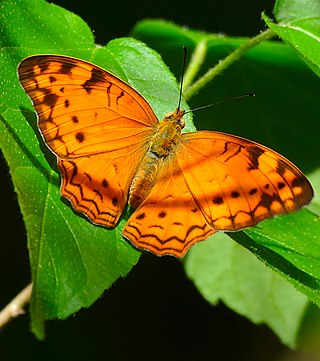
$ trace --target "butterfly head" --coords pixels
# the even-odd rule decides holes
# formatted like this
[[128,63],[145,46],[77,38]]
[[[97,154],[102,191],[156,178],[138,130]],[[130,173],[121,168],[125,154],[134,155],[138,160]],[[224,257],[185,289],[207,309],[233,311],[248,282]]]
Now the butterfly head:
[[185,126],[185,122],[183,118],[184,114],[185,114],[185,110],[180,110],[182,109],[178,108],[173,112],[169,113],[168,112],[165,116],[164,120],[168,122],[178,126],[180,129],[180,130],[184,128]]

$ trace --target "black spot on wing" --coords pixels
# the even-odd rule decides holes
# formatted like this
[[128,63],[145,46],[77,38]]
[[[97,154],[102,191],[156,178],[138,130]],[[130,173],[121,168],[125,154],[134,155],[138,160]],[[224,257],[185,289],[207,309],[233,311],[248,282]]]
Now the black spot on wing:
[[259,168],[259,159],[264,152],[264,150],[260,148],[255,146],[251,146],[249,149],[248,154],[248,156],[250,163],[248,167],[248,169],[249,171],[254,170]]
[[232,191],[231,193],[231,197],[234,198],[238,198],[240,195],[241,194],[237,191]]
[[282,204],[282,202],[278,194],[276,193],[274,193],[271,195],[267,193],[263,193],[261,196],[261,198],[259,204],[264,207],[270,210],[270,208],[273,202],[276,201]]
[[145,218],[145,213],[143,212],[139,214],[136,216],[136,219],[140,220]]
[[77,141],[81,143],[82,142],[85,140],[85,137],[83,132],[78,132],[77,134],[76,132],[76,137]]
[[300,178],[297,177],[293,179],[291,183],[291,184],[293,188],[298,187],[304,187],[302,186],[306,185],[307,181],[303,178],[302,177]]
[[54,107],[56,103],[58,98],[59,98],[58,95],[57,95],[53,93],[48,91],[45,95],[43,100],[43,104],[44,104],[52,108],[53,107]]
[[101,69],[93,68],[91,72],[91,78],[85,81],[82,85],[82,86],[86,91],[89,95],[90,94],[94,86],[95,86],[100,83],[105,81],[105,73]]
[[219,155],[222,156],[228,153],[228,157],[224,159],[224,162],[227,162],[241,152],[242,147],[241,146],[237,146],[236,149],[232,149],[234,148],[234,143],[230,142],[225,142],[224,147],[224,151]]
[[124,91],[122,90],[118,96],[117,96],[116,101],[117,107],[119,102],[119,101],[124,95]]
[[213,203],[216,205],[220,205],[224,203],[223,198],[221,196],[217,196],[213,199]]
[[56,77],[52,76],[49,76],[49,80],[51,84],[52,83],[56,82],[57,78],[56,80]]
[[276,171],[282,176],[285,174],[286,168],[282,162],[278,162],[277,165]]
[[72,69],[76,67],[78,65],[71,63],[65,63],[61,64],[61,66],[59,70],[59,73],[62,74],[71,75],[72,73]]
[[40,63],[36,65],[40,68],[40,70],[42,73],[46,71],[49,67],[49,63],[45,63],[47,62],[43,63]]

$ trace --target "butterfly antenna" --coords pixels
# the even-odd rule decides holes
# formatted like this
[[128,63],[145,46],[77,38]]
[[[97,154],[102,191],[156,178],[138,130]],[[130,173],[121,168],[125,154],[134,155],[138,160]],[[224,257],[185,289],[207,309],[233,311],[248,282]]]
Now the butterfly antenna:
[[215,106],[223,103],[227,103],[228,102],[236,99],[240,99],[248,97],[253,97],[256,95],[253,93],[242,94],[244,95],[235,96],[230,98],[224,99],[215,103],[209,104],[192,109],[185,112],[185,114],[207,108]]
[[180,110],[181,103],[182,97],[183,82],[185,70],[186,64],[187,50],[186,46],[183,46],[184,55],[183,56],[182,72],[181,75],[180,89],[179,100],[177,109]]

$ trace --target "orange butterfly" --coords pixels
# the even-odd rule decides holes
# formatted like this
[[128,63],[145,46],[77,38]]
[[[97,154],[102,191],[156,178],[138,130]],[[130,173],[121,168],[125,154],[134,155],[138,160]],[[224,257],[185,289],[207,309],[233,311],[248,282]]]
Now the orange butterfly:
[[105,70],[85,61],[65,56],[39,55],[26,58],[19,65],[18,70],[20,82],[31,99],[38,115],[38,125],[46,145],[56,155],[62,178],[61,194],[70,200],[75,210],[84,213],[93,223],[114,228],[127,202],[136,209],[123,228],[123,236],[136,246],[150,251],[158,255],[171,255],[182,257],[193,244],[203,240],[217,231],[234,231],[255,225],[260,221],[278,214],[291,212],[309,203],[313,196],[313,190],[307,179],[297,167],[285,158],[267,147],[239,137],[218,132],[204,131],[180,134],[185,124],[183,118],[185,111],[178,109],[159,122],[147,101],[133,88]]

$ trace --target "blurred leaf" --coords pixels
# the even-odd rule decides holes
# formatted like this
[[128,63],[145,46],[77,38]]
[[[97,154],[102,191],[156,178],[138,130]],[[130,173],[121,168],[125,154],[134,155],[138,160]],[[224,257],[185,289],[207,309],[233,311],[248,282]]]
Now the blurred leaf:
[[298,342],[298,349],[310,355],[320,355],[319,333],[320,335],[320,309],[311,303],[308,307],[299,333]]
[[319,218],[306,210],[290,214],[285,217],[274,218],[268,222],[264,221],[257,226],[246,230],[240,233],[230,233],[229,235],[239,243],[249,249],[259,258],[265,262],[272,268],[281,272],[284,277],[319,306],[320,294],[319,282],[320,276],[320,245]]
[[287,282],[276,273],[266,267],[249,252],[222,233],[218,233],[207,242],[196,245],[186,257],[185,267],[188,277],[193,280],[198,289],[208,302],[216,305],[220,299],[230,308],[247,317],[256,324],[265,323],[278,335],[282,342],[290,346],[294,346],[296,338],[305,309],[308,302],[306,297],[297,291]]
[[315,18],[319,16],[320,12],[320,2],[317,0],[276,0],[274,8],[274,14],[278,22],[287,22],[297,20]]

